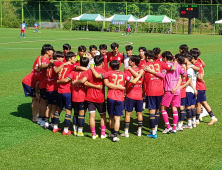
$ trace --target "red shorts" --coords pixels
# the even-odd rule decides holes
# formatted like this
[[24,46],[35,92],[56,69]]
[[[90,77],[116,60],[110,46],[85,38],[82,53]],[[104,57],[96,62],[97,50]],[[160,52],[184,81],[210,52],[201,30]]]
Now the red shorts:
[[130,32],[130,29],[127,28],[127,32]]
[[180,95],[175,95],[168,91],[166,92],[165,92],[162,98],[161,106],[162,105],[168,107],[170,106],[171,103],[171,106],[176,107],[180,107],[181,103],[181,99]]
[[21,29],[21,33],[25,33],[25,29]]

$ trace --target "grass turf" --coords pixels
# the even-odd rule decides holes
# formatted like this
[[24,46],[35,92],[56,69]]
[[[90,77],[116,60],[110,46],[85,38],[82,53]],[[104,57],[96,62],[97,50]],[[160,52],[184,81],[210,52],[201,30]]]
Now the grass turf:
[[[1,86],[0,101],[1,105],[0,110],[1,115],[0,122],[0,169],[74,169],[182,169],[221,169],[222,161],[222,150],[220,146],[222,138],[221,125],[222,116],[220,114],[222,90],[221,88],[222,80],[222,72],[220,68],[222,61],[221,55],[222,51],[220,47],[222,42],[221,36],[203,35],[175,35],[153,34],[132,34],[132,37],[127,36],[123,36],[119,33],[91,32],[48,30],[43,30],[41,34],[33,33],[33,30],[27,30],[26,39],[19,39],[20,32],[19,29],[0,29],[0,88]],[[203,118],[203,122],[197,128],[190,130],[185,130],[176,134],[163,135],[161,131],[165,128],[161,117],[157,140],[145,137],[150,130],[148,110],[144,110],[143,137],[136,137],[137,123],[136,112],[132,113],[129,138],[120,138],[120,142],[114,143],[108,139],[100,139],[92,140],[88,123],[88,112],[86,115],[86,121],[84,129],[86,137],[62,136],[61,133],[52,134],[51,130],[44,130],[36,124],[31,121],[31,99],[24,97],[21,81],[31,71],[34,60],[40,53],[42,45],[48,43],[52,44],[56,50],[62,51],[62,45],[68,43],[72,46],[72,50],[76,53],[78,45],[84,45],[88,48],[92,44],[99,46],[102,42],[109,46],[112,42],[116,42],[120,44],[119,51],[124,51],[125,45],[132,44],[134,48],[134,54],[138,54],[138,48],[143,45],[148,49],[152,49],[155,47],[160,47],[162,51],[169,50],[175,55],[179,50],[180,44],[186,44],[191,48],[195,47],[199,48],[202,54],[201,58],[206,62],[205,77],[207,89],[207,99],[219,121],[213,127],[206,124],[210,121],[210,117]],[[99,115],[97,115],[96,123],[97,129],[97,133],[100,134],[99,122]],[[122,116],[120,132],[123,132],[124,120]],[[65,113],[63,111],[60,121],[62,127]],[[105,132],[109,133],[109,129]]]

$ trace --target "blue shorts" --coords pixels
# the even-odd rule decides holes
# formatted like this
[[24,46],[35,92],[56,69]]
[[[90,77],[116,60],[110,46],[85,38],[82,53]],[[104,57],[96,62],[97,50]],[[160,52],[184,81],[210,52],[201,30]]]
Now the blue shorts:
[[25,97],[36,97],[35,90],[35,88],[33,88],[23,83],[22,83],[25,95]]
[[49,91],[51,92],[47,92],[47,94],[48,104],[55,105],[59,104],[58,103],[58,91]]
[[125,102],[125,110],[129,112],[132,112],[134,107],[135,107],[135,111],[138,112],[142,112],[143,110],[143,100],[136,100],[126,97]]
[[72,106],[74,109],[74,113],[79,113],[80,110],[86,110],[87,109],[87,105],[85,101],[83,102],[72,102]]
[[71,104],[72,98],[71,93],[58,93],[58,107],[61,109],[63,109],[64,105],[66,107],[64,108],[71,110],[72,109],[72,105]]
[[197,101],[195,102],[199,103],[197,102],[202,102],[207,101],[206,96],[206,90],[198,90]]
[[185,105],[188,106],[196,105],[196,98],[195,94],[194,94],[190,92],[186,92],[186,94]]
[[124,103],[125,102],[121,101],[114,100],[107,98],[107,107],[109,116],[122,116],[123,114]]
[[89,113],[93,113],[96,112],[96,108],[100,114],[106,114],[106,103],[104,103],[106,102],[98,103],[87,101],[87,105],[89,112]]
[[43,100],[47,100],[47,93],[46,88],[42,88],[44,89],[40,89],[40,95]]
[[185,98],[181,98],[181,106],[185,106],[186,100],[186,96]]
[[146,96],[146,106],[147,106],[149,110],[156,110],[160,109],[161,102],[162,100],[162,96]]

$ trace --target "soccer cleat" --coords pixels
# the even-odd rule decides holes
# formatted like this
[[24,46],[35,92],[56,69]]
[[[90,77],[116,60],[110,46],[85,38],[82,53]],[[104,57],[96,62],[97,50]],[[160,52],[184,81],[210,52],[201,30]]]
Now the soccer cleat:
[[24,36],[23,38],[25,38]]
[[107,138],[107,137],[106,133],[105,135],[101,135],[101,139]]
[[198,121],[196,121],[196,125],[200,125],[200,122]]
[[44,127],[44,129],[48,129],[49,127],[49,123],[47,122],[45,122]]
[[192,125],[188,125],[188,124],[184,126],[183,125],[183,129],[192,129]]
[[199,120],[200,121],[202,122],[202,120],[203,122],[202,117],[200,117]]
[[35,32],[34,30],[33,32]]
[[92,136],[92,139],[94,139],[98,138],[98,135],[94,136]]
[[172,130],[169,132],[176,134],[177,131],[176,130]]
[[113,137],[113,142],[117,142],[121,140],[117,137]]
[[157,132],[155,135],[149,134],[146,136],[148,137],[156,139],[157,137]]
[[61,128],[56,128],[58,129],[53,128],[52,132],[55,133],[59,131],[63,131],[62,130]]
[[142,133],[137,132],[137,136],[140,136],[138,137],[142,136]]
[[77,136],[77,131],[74,131],[73,134],[75,136]]
[[178,126],[176,127],[176,131],[183,131],[183,128]]
[[77,133],[77,137],[84,137],[84,134],[79,132]]
[[216,123],[218,120],[216,117],[215,119],[211,119],[211,120],[208,124],[208,125],[212,125]]
[[108,136],[109,138],[113,138],[114,136],[114,134],[109,134]]
[[37,33],[42,33],[40,31]]
[[196,123],[193,123],[192,126],[194,128],[196,128]]
[[42,118],[39,118],[37,122],[37,123],[39,126],[42,120]]
[[165,134],[167,134],[172,130],[171,126],[169,129],[165,128],[165,130],[161,133]]
[[129,134],[122,133],[121,135],[120,133],[120,136],[128,138],[129,136]]
[[62,134],[63,135],[71,135],[73,132],[69,130],[68,130],[67,134],[64,130]]

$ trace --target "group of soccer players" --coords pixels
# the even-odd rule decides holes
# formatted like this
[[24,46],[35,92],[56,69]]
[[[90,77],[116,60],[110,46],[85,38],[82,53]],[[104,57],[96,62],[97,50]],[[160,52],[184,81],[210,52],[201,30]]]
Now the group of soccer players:
[[[135,109],[138,119],[138,128],[137,135],[142,136],[143,118],[143,109],[148,108],[150,116],[150,123],[151,131],[147,136],[151,138],[157,138],[157,130],[161,113],[167,128],[161,133],[175,133],[184,129],[191,129],[200,124],[199,118],[202,106],[206,109],[212,119],[207,125],[212,125],[218,121],[214,115],[206,99],[206,88],[204,78],[203,80],[205,63],[199,57],[201,53],[198,48],[193,48],[188,52],[188,45],[181,45],[179,48],[180,53],[174,56],[168,51],[161,53],[160,47],[152,50],[147,50],[144,46],[138,49],[139,55],[133,55],[133,48],[130,44],[125,47],[126,53],[118,51],[119,46],[116,42],[110,45],[112,51],[107,52],[107,44],[101,44],[98,50],[96,45],[91,45],[88,53],[85,46],[79,46],[77,53],[71,52],[71,47],[68,43],[63,45],[63,52],[54,50],[52,46],[48,44],[43,45],[40,56],[37,57],[33,65],[32,72],[25,77],[22,82],[25,94],[32,97],[32,104],[33,120],[46,129],[51,128],[53,133],[63,130],[58,127],[60,114],[64,108],[66,112],[64,124],[63,135],[68,135],[73,134],[80,137],[84,136],[83,131],[85,120],[85,114],[88,108],[89,116],[89,124],[93,139],[98,138],[95,125],[96,109],[100,115],[101,138],[112,137],[115,142],[120,140],[118,136],[120,125],[120,119],[125,109],[125,114],[124,133],[119,136],[129,137],[129,129],[131,113]],[[109,128],[112,134],[106,135],[106,112],[108,112],[109,118]],[[172,111],[173,123],[173,127],[169,122],[167,108]],[[73,131],[69,130],[71,117],[73,120]],[[107,101],[105,97],[105,86],[108,86]],[[186,114],[187,120],[187,125],[183,125]],[[121,71],[122,62],[124,68],[124,72]],[[75,112],[72,118],[72,108]],[[48,122],[51,116],[51,123]],[[179,107],[180,117],[178,114]]]

